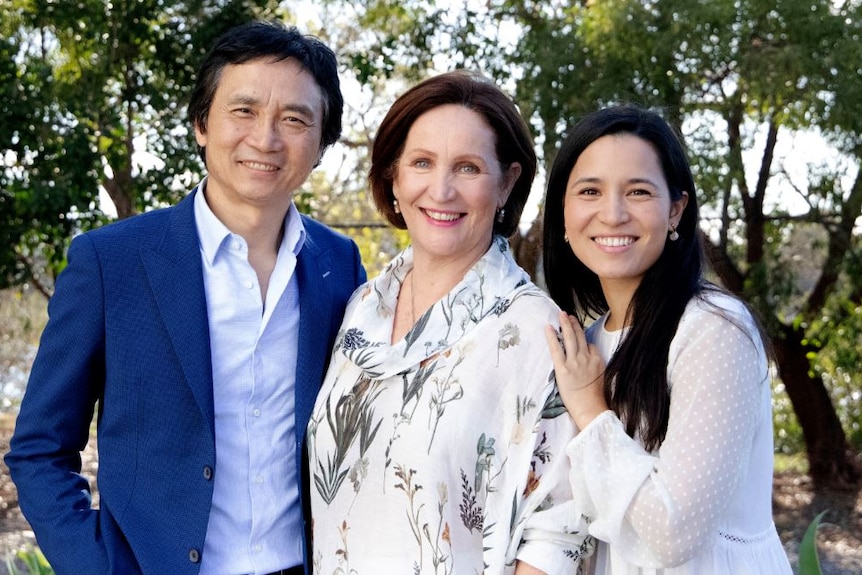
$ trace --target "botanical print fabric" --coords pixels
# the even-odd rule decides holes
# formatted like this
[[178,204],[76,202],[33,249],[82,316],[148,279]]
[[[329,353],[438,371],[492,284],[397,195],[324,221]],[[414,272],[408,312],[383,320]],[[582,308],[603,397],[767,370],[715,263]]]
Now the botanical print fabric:
[[403,339],[391,344],[392,321],[401,283],[412,267],[412,252],[409,248],[394,259],[379,277],[357,290],[349,304],[328,372],[308,428],[312,501],[314,573],[321,575],[423,574],[513,574],[516,557],[549,573],[577,573],[581,557],[593,550],[584,519],[572,508],[565,447],[575,430],[557,394],[543,328],[557,322],[557,308],[514,262],[505,239],[496,237],[490,250],[444,298],[427,311]]

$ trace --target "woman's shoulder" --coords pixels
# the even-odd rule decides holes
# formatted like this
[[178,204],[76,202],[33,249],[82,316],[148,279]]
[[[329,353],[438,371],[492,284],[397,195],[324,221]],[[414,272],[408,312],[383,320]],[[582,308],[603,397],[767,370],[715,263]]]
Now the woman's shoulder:
[[741,332],[749,339],[760,338],[760,331],[756,320],[751,310],[745,302],[738,297],[717,287],[706,287],[693,297],[687,305],[679,324],[677,335],[683,334],[692,335],[696,333],[720,332],[725,333],[729,330]]
[[531,281],[527,280],[516,287],[509,293],[500,297],[501,304],[505,307],[510,308],[517,313],[525,315],[535,315],[537,320],[540,318],[544,321],[545,318],[550,317],[557,323],[560,310],[558,306],[548,294]]
[[689,302],[684,313],[683,317],[691,316],[696,317],[706,314],[729,318],[745,319],[753,317],[749,307],[737,296],[717,287],[708,286],[696,294]]

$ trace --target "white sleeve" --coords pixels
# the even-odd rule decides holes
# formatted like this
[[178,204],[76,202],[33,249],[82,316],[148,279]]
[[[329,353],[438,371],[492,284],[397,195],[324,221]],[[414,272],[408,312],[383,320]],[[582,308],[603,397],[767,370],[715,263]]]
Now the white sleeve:
[[517,515],[509,555],[515,552],[518,559],[548,574],[570,574],[579,573],[583,559],[593,553],[595,545],[593,539],[588,536],[588,526],[584,516],[573,504],[568,480],[569,462],[566,456],[566,446],[576,430],[572,421],[565,412],[555,386],[547,399],[542,414],[534,429],[533,451],[530,464],[531,472],[525,491],[526,496]]
[[768,378],[768,365],[758,335],[745,314],[733,322],[709,309],[689,306],[671,345],[668,377],[671,388],[670,414],[667,435],[657,454],[652,454],[627,435],[616,416],[607,410],[571,440],[567,450],[572,464],[570,476],[575,503],[594,519],[589,532],[617,549],[627,561],[642,567],[671,567],[690,561],[713,536],[724,505],[734,491],[748,462],[761,410],[762,386]]

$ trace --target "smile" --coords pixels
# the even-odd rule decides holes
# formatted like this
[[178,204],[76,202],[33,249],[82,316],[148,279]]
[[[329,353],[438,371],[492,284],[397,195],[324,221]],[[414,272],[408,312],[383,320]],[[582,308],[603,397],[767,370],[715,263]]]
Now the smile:
[[630,236],[614,236],[610,237],[594,237],[593,239],[597,244],[608,247],[621,247],[629,245],[635,242],[637,238]]
[[269,172],[278,170],[277,167],[270,164],[262,163],[251,161],[243,161],[242,164],[252,169],[260,171],[265,171]]
[[445,212],[439,212],[431,211],[426,209],[422,209],[422,211],[425,215],[431,219],[438,221],[445,222],[449,222],[454,221],[461,218],[463,214],[459,213]]

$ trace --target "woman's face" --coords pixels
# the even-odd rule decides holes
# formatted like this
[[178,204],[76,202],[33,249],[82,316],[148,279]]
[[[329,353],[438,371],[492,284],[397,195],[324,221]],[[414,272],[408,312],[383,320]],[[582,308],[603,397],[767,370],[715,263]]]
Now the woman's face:
[[687,193],[678,201],[672,202],[658,154],[650,143],[632,134],[616,134],[601,137],[588,146],[579,157],[569,176],[564,202],[565,229],[570,247],[579,260],[599,277],[604,290],[623,289],[632,294],[647,271],[660,257],[672,225],[677,225],[687,201]]
[[393,191],[411,237],[416,260],[423,258],[432,265],[452,265],[466,270],[485,253],[490,245],[496,210],[504,205],[522,169],[516,162],[503,171],[495,152],[496,134],[479,114],[463,106],[454,104],[436,107],[422,114],[411,126],[401,156],[397,161],[393,183]]

